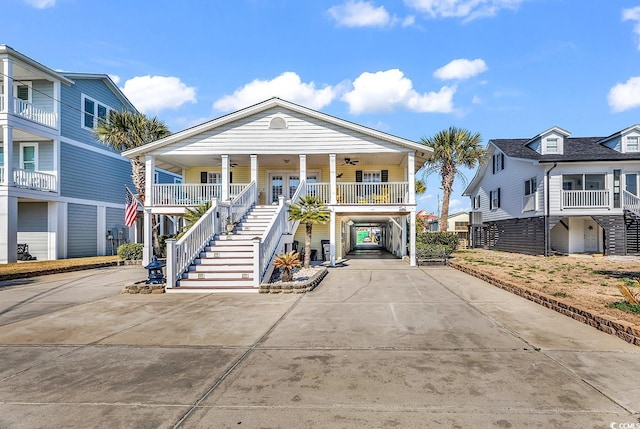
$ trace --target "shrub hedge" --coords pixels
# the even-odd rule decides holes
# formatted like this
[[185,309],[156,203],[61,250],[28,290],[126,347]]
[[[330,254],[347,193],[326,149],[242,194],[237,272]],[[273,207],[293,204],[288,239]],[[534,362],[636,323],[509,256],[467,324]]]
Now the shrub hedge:
[[143,243],[126,243],[121,245],[117,249],[117,253],[120,258],[124,260],[141,260],[143,251]]

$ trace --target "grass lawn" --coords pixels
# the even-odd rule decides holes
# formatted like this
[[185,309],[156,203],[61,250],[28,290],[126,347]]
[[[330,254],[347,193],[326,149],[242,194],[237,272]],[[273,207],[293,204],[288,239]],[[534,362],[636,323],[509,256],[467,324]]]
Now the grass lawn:
[[619,309],[626,307],[618,304],[618,308],[607,307],[625,299],[616,285],[623,284],[629,286],[632,293],[640,300],[640,285],[634,279],[640,279],[640,257],[623,257],[559,256],[545,257],[476,249],[459,251],[453,254],[456,262],[470,267],[494,278],[525,288],[544,293],[568,304],[576,305],[595,314],[606,315],[615,320],[623,320],[640,327],[640,314]]
[[7,264],[0,264],[0,276],[33,272],[49,272],[53,270],[63,270],[69,267],[86,266],[108,262],[114,262],[120,259],[117,255],[113,256],[104,256],[81,258],[47,261],[29,261]]

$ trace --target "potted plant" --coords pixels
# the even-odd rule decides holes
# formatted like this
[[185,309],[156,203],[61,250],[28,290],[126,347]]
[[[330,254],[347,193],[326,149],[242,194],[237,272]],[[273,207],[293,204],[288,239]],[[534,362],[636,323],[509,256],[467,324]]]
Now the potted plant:
[[228,218],[225,227],[227,234],[233,234],[234,229],[236,225],[236,222],[234,222],[230,219],[232,218]]

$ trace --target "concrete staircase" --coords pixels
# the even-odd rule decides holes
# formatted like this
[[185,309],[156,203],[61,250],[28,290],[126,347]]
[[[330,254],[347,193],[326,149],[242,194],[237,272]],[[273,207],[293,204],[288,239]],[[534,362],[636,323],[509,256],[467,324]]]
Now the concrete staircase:
[[235,227],[233,234],[221,234],[214,237],[200,254],[200,255],[183,275],[176,288],[166,289],[169,293],[184,292],[257,292],[258,288],[254,287],[254,280],[253,265],[254,261],[253,238],[262,236],[277,210],[277,206],[254,206],[249,211]]

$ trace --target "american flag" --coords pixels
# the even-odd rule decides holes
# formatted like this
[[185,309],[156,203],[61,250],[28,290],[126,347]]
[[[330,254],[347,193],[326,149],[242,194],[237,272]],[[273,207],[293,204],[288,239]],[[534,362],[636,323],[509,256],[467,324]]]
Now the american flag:
[[131,227],[135,222],[137,218],[138,208],[138,201],[131,192],[127,186],[126,188],[125,218],[124,222],[127,227]]

